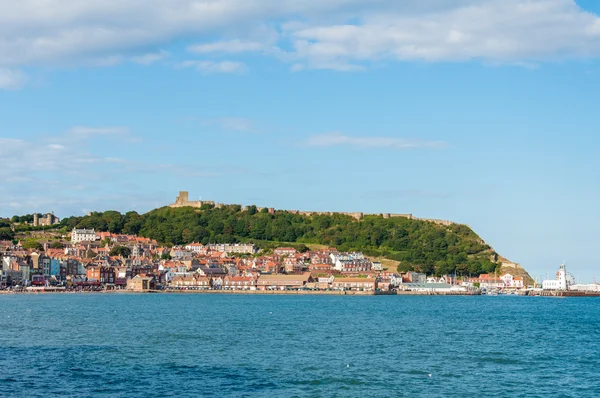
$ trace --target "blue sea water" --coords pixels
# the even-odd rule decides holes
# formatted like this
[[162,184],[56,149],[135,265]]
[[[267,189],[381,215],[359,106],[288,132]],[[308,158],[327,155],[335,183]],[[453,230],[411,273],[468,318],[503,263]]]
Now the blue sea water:
[[397,396],[600,397],[600,299],[591,298],[390,296],[371,297],[148,294],[142,295],[92,294],[0,295],[0,396],[69,396],[80,397],[99,396],[160,397],[164,396],[285,397],[379,397]]

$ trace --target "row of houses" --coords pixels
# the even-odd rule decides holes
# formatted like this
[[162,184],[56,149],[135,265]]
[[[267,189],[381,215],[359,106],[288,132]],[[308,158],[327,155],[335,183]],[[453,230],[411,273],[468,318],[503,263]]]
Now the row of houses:
[[284,275],[279,274],[275,275],[266,274],[255,276],[229,276],[213,278],[192,273],[175,276],[169,283],[168,288],[175,290],[208,290],[212,289],[225,290],[286,290],[311,289],[356,290],[373,291],[378,289],[378,278],[346,278],[342,277],[330,278],[324,281],[319,278],[315,278],[308,272],[300,274]]
[[470,278],[463,282],[463,286],[474,286],[476,285],[483,289],[524,289],[524,279],[521,277],[517,277],[507,273],[499,277],[489,274],[482,274],[478,277]]
[[[384,271],[380,263],[372,261],[361,252],[340,252],[333,248],[302,252],[290,247],[281,247],[257,255],[255,246],[251,244],[224,244],[204,245],[200,243],[192,243],[184,246],[162,247],[151,239],[105,232],[97,233],[92,230],[74,230],[71,235],[77,241],[62,249],[53,249],[45,245],[45,251],[26,250],[9,242],[2,246],[4,253],[0,253],[1,263],[0,286],[11,286],[23,284],[60,284],[123,288],[129,285],[130,280],[143,278],[145,283],[159,288],[190,289],[264,290],[305,288],[310,289],[350,289],[373,290],[440,288],[461,283],[451,278],[427,278],[425,274],[414,272],[399,274]],[[464,288],[501,286],[519,288],[523,283],[522,278],[514,278],[507,274],[498,279],[486,274],[461,282]],[[118,246],[129,247],[131,255],[110,256],[112,249]],[[79,240],[87,236],[95,240]]]

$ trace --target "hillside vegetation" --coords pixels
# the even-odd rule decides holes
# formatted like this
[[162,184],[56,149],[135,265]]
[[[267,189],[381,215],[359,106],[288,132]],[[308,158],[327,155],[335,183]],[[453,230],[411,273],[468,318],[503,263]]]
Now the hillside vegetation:
[[123,215],[115,211],[97,212],[85,217],[72,217],[64,219],[61,224],[64,228],[94,228],[98,231],[108,231],[115,233],[135,234],[154,239],[161,243],[170,245],[194,242],[208,243],[215,242],[229,243],[253,241],[263,245],[267,242],[290,242],[306,244],[320,244],[335,247],[341,251],[361,251],[370,256],[377,256],[400,261],[399,271],[417,270],[427,273],[473,275],[494,271],[498,265],[491,260],[497,255],[469,227],[462,225],[441,226],[433,223],[405,218],[393,218],[385,219],[381,216],[370,216],[358,221],[348,216],[338,214],[305,216],[283,211],[270,214],[265,210],[259,213],[253,205],[243,212],[239,206],[228,206],[220,208],[205,206],[201,209],[187,208],[161,208],[142,215],[135,212],[129,212]]

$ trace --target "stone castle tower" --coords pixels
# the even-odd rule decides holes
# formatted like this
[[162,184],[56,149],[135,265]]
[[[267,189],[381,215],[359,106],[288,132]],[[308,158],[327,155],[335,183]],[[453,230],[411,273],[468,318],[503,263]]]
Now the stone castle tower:
[[168,206],[172,208],[185,207],[191,207],[200,208],[204,204],[211,204],[215,205],[213,201],[189,201],[189,195],[188,191],[180,191],[178,196],[173,204]]

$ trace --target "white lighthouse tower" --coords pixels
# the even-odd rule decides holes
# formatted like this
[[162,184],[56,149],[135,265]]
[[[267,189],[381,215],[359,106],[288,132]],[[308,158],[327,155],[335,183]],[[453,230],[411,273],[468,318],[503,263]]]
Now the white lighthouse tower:
[[568,284],[566,268],[565,264],[561,264],[554,280],[544,280],[542,284],[543,290],[559,290],[564,291],[568,290]]

